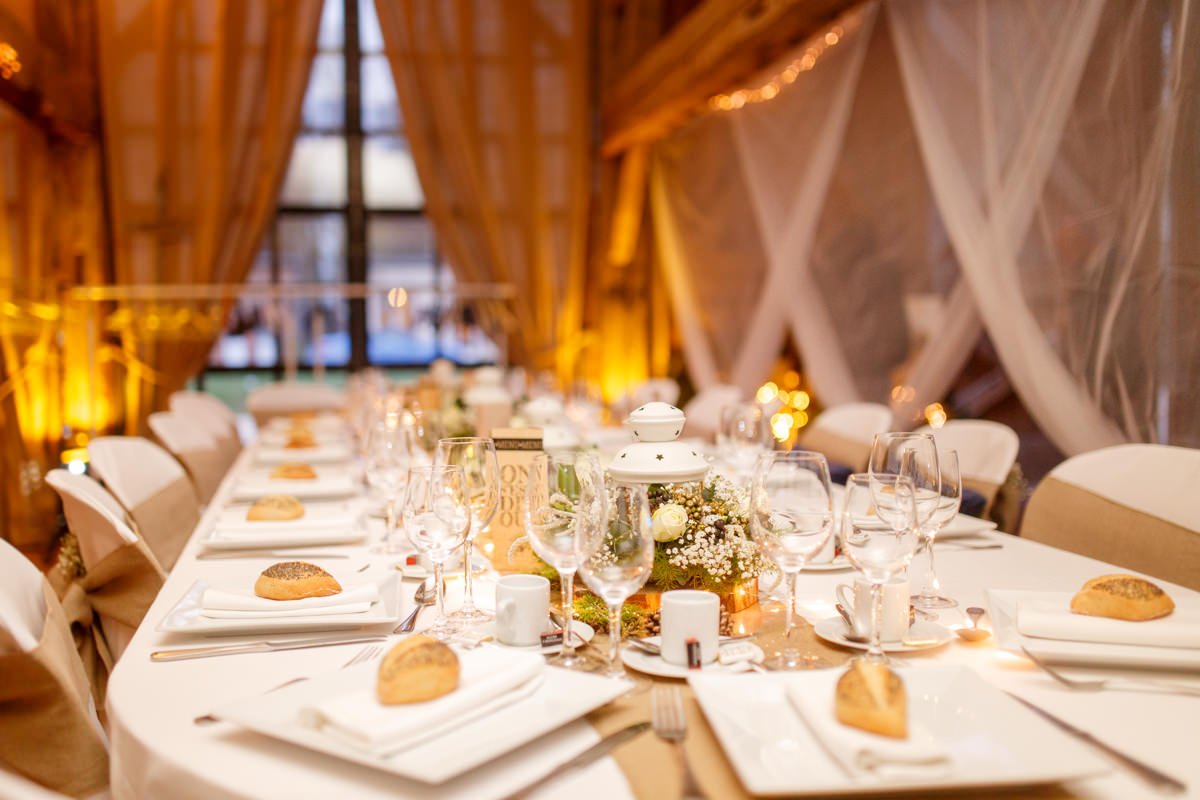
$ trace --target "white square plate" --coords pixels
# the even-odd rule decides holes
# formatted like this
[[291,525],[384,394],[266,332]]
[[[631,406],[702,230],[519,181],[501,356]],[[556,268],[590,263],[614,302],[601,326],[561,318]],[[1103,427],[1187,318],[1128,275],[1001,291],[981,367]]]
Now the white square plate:
[[939,531],[937,535],[937,541],[971,536],[997,529],[997,523],[963,514],[959,514]]
[[293,479],[271,478],[268,470],[252,470],[237,477],[231,497],[235,501],[253,501],[270,494],[287,494],[302,500],[322,498],[346,498],[355,496],[361,492],[361,485],[351,471],[343,468],[317,467],[317,479]]
[[350,503],[316,503],[306,504],[304,516],[297,520],[281,521],[246,521],[246,507],[236,507],[223,510],[201,542],[204,547],[214,550],[234,550],[300,546],[304,547],[331,544],[344,544],[363,540],[367,535],[365,516],[360,507]]
[[212,715],[270,737],[370,767],[430,784],[439,784],[477,768],[580,717],[627,692],[631,684],[576,671],[546,667],[540,687],[529,696],[445,734],[388,757],[375,756],[352,747],[300,722],[298,709],[327,696],[350,692],[367,682],[374,684],[378,664],[369,663],[347,668],[247,700],[243,700],[215,710]]
[[[249,634],[269,634],[337,630],[353,630],[370,626],[397,624],[400,618],[400,581],[397,573],[382,580],[379,587],[380,601],[372,604],[368,611],[359,613],[266,618],[208,618],[200,613],[203,594],[210,584],[197,580],[179,601],[163,618],[157,627],[159,631],[207,636]],[[360,580],[356,585],[361,585],[364,581]]]
[[1061,782],[1105,772],[1109,766],[1083,745],[963,667],[924,667],[900,670],[907,689],[910,719],[930,733],[951,759],[949,769],[912,772],[880,779],[869,772],[847,774],[826,752],[786,697],[786,686],[821,688],[828,692],[828,676],[817,673],[763,676],[695,676],[688,678],[701,707],[746,790],[755,795],[825,796],[1020,786]]
[[343,440],[321,444],[313,447],[296,448],[276,447],[260,444],[255,455],[255,462],[259,464],[273,464],[296,461],[314,464],[350,461],[353,456],[351,446]]
[[1052,597],[1059,593],[1013,590],[987,590],[990,618],[999,648],[1020,654],[1022,645],[1039,658],[1053,664],[1071,664],[1098,667],[1132,667],[1194,672],[1200,669],[1200,649],[1070,641],[1030,637],[1020,634],[1016,625],[1017,603],[1023,600],[1036,600]]

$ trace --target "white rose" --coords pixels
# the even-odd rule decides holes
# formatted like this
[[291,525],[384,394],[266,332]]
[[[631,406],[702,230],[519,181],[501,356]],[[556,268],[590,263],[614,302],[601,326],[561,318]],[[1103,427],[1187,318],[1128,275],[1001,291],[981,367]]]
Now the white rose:
[[659,542],[675,541],[684,533],[688,519],[687,510],[678,504],[664,504],[655,511],[652,517],[652,534],[655,540]]

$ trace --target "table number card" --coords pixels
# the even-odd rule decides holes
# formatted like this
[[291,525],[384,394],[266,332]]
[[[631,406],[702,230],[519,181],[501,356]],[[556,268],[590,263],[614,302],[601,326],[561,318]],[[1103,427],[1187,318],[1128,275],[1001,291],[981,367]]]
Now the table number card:
[[495,444],[500,475],[500,501],[499,508],[489,527],[489,534],[495,547],[490,554],[493,563],[500,571],[527,570],[535,568],[536,564],[532,556],[519,558],[517,563],[509,563],[508,552],[513,541],[525,535],[523,515],[524,495],[530,467],[535,457],[542,452],[542,429],[534,427],[526,428],[494,428],[491,434]]

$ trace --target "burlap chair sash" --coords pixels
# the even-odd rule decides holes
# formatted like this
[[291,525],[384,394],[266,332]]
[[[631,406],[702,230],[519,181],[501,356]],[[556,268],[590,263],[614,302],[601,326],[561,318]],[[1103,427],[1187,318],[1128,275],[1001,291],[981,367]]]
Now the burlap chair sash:
[[814,450],[823,454],[831,461],[850,467],[854,472],[862,472],[866,470],[869,462],[871,447],[871,443],[851,438],[830,430],[817,427],[806,432],[801,443],[803,449]]
[[171,570],[200,518],[195,491],[185,473],[129,511],[150,550],[164,569]]
[[194,483],[197,497],[201,503],[208,503],[215,493],[228,466],[227,460],[228,456],[219,446],[209,449],[181,450],[175,454],[182,463]]
[[1114,564],[1200,591],[1200,533],[1190,529],[1118,503],[1076,485],[1048,476],[1041,482],[1027,509],[1021,532],[1023,537]]
[[44,580],[42,589],[47,611],[39,644],[30,652],[0,655],[0,760],[14,771],[40,784],[74,797],[87,797],[100,791],[108,785],[108,755],[105,741],[93,718],[90,704],[88,680],[80,663],[66,618],[53,589]]
[[96,701],[97,708],[103,713],[106,684],[115,660],[97,616],[105,616],[134,629],[139,626],[165,580],[165,573],[141,540],[119,547],[91,568],[87,573],[68,584],[62,594],[62,611],[74,637],[75,647]]

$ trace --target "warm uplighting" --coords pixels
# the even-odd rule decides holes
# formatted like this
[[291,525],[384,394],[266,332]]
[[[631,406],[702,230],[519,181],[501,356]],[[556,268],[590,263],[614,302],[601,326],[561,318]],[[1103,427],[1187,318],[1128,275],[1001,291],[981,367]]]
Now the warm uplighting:
[[927,422],[932,428],[937,429],[943,426],[947,420],[948,416],[943,406],[939,403],[935,402],[926,406],[924,410],[924,415]]
[[[779,72],[758,87],[740,89],[728,94],[713,95],[708,102],[710,109],[725,111],[739,109],[749,104],[755,104],[768,101],[778,96],[783,87],[794,82],[801,72],[812,70],[827,50],[841,42],[846,32],[841,25],[835,24],[822,35],[815,37],[802,55],[792,61]],[[858,16],[854,16],[848,24],[856,24]]]
[[915,397],[915,388],[911,386],[901,385],[897,385],[892,387],[890,394],[891,400],[898,403],[911,402]]
[[810,405],[811,399],[808,393],[802,390],[797,390],[791,394],[789,402],[792,407],[799,411],[805,411]]
[[756,401],[763,404],[769,403],[776,399],[779,393],[778,386],[771,380],[759,387],[756,393]]
[[800,374],[795,370],[789,370],[783,375],[782,382],[783,387],[789,390],[794,390],[800,385]]
[[394,308],[402,308],[407,304],[408,298],[407,292],[404,288],[398,287],[390,290],[387,295],[387,301],[389,305]]
[[780,441],[786,440],[791,434],[794,421],[791,415],[786,413],[781,412],[773,415],[771,419],[771,426],[772,432],[775,438]]
[[86,470],[86,465],[89,459],[86,448],[72,448],[61,451],[60,458],[61,463],[66,467],[68,471],[74,474],[83,474]]
[[22,68],[18,52],[12,45],[6,42],[0,42],[0,77],[7,80],[12,78],[14,74],[20,72]]

